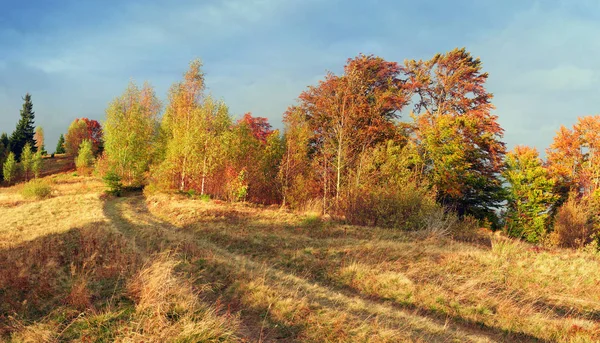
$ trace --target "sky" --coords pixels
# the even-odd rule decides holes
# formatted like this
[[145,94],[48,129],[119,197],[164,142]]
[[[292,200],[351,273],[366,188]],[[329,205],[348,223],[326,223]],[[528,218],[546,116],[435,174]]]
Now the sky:
[[424,1],[384,0],[211,0],[83,1],[73,0],[51,1],[41,0],[19,1],[0,0],[0,132],[12,133],[18,120],[24,94],[31,92],[37,124],[45,129],[47,150],[53,152],[59,136],[75,118],[86,117],[103,122],[108,103],[124,91],[129,81],[150,82],[164,101],[170,84],[180,80],[190,61],[196,58],[202,59],[209,93],[225,101],[234,117],[249,112],[269,119],[275,128],[282,128],[282,114],[307,86],[316,84],[329,71],[340,73],[347,59],[360,53],[377,55],[387,60],[401,62],[407,59],[425,59],[461,46],[482,59],[484,71],[489,73],[487,88],[494,96],[495,113],[504,129],[506,146],[529,145],[542,150],[548,147],[560,125],[571,126],[579,116],[597,114],[600,85],[600,2],[592,0],[497,1],[485,0]]

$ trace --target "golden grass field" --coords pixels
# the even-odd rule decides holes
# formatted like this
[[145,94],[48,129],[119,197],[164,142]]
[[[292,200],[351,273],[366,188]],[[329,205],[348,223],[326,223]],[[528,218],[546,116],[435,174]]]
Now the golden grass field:
[[39,200],[22,197],[20,185],[0,189],[0,340],[12,342],[600,342],[600,256],[587,252],[539,249],[507,238],[479,231],[477,239],[457,241],[449,237],[343,225],[312,215],[297,214],[277,208],[196,200],[179,195],[147,195],[133,192],[119,198],[106,196],[100,179],[58,173],[43,179],[52,188],[51,197]]

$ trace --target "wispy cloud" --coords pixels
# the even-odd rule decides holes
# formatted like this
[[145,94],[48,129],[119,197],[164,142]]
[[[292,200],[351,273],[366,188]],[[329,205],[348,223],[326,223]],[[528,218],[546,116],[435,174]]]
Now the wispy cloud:
[[[317,82],[327,70],[340,71],[346,59],[360,53],[373,53],[400,62],[407,58],[427,58],[434,54],[463,45],[482,58],[485,70],[490,73],[489,88],[495,95],[495,105],[509,145],[527,144],[545,148],[561,123],[570,124],[577,116],[595,112],[598,95],[600,42],[595,39],[600,33],[599,4],[592,1],[574,3],[562,0],[531,2],[509,1],[498,3],[462,0],[450,4],[431,0],[417,2],[385,0],[363,1],[272,0],[142,1],[107,1],[101,2],[66,2],[50,6],[43,2],[5,11],[11,16],[0,22],[0,130],[11,131],[16,121],[23,93],[33,92],[38,124],[45,126],[49,140],[53,142],[75,117],[88,116],[102,120],[107,103],[122,91],[130,79],[151,81],[161,96],[165,95],[170,84],[180,78],[190,60],[198,56],[204,59],[208,85],[212,94],[225,100],[236,115],[250,110],[257,115],[266,116],[278,126],[283,112],[306,86]],[[37,25],[21,25],[25,18]]]

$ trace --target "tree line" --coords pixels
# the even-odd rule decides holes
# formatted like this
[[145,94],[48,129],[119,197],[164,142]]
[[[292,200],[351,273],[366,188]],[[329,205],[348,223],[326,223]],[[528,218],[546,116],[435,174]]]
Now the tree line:
[[[75,120],[58,143],[56,153],[64,152],[76,159],[77,168],[102,175],[116,194],[125,187],[144,188],[148,191],[176,191],[208,198],[282,205],[295,209],[312,208],[355,224],[384,226],[413,230],[427,225],[432,218],[454,217],[471,220],[531,242],[546,242],[566,246],[580,246],[599,240],[600,214],[600,116],[581,117],[572,129],[561,127],[543,161],[534,147],[518,146],[508,153],[503,139],[504,132],[494,113],[493,96],[486,88],[488,74],[483,71],[482,62],[463,48],[436,55],[428,60],[407,60],[402,63],[388,61],[373,55],[359,55],[348,60],[341,74],[328,73],[320,83],[308,87],[283,114],[284,131],[274,130],[266,119],[247,113],[236,121],[225,103],[206,93],[205,78],[200,60],[193,61],[181,80],[171,86],[165,106],[160,103],[151,84],[129,84],[123,93],[109,104],[103,127],[96,121],[85,118]],[[41,148],[34,137],[31,98],[27,94],[17,129],[9,139],[5,134],[0,140],[9,165],[9,158],[22,161],[26,145],[35,154]]]

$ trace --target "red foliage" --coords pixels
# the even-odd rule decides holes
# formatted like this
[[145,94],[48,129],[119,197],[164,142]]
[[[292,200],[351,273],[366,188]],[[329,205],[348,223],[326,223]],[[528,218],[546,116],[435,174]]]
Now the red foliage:
[[[99,122],[98,121],[85,118],[78,118],[73,121],[65,138],[65,145],[68,153],[75,156],[82,141],[87,140],[91,140],[94,154],[98,154],[100,152],[103,142],[103,131]],[[80,125],[81,121],[86,125]]]
[[244,114],[243,118],[238,121],[239,124],[244,124],[248,126],[252,134],[255,138],[263,143],[267,143],[267,138],[273,133],[272,126],[268,123],[268,119],[263,117],[253,117],[249,111],[248,113]]
[[97,147],[101,145],[103,140],[103,132],[101,126],[99,122],[95,120],[91,120],[87,118],[83,118],[79,119],[82,120],[86,123],[87,131],[87,138],[91,141],[93,146]]
[[554,141],[547,151],[548,157],[548,167],[552,174],[558,181],[558,185],[563,188],[563,192],[570,190],[583,195],[590,194],[600,187],[600,160],[598,156],[600,149],[600,115],[582,117],[578,118],[578,122],[570,129],[562,126],[555,136]]

